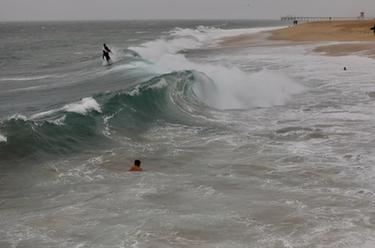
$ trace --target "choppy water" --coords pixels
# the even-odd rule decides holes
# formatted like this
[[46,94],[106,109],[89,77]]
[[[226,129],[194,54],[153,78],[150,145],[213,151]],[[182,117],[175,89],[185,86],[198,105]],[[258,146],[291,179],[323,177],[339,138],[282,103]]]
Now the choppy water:
[[[326,57],[309,53],[313,45],[254,46],[245,48],[217,48],[216,44],[223,37],[255,32],[280,24],[266,21],[195,21],[165,22],[146,21],[142,22],[20,23],[0,23],[0,247],[273,247],[373,247],[375,226],[374,163],[375,62],[371,59],[356,56]],[[107,43],[114,51],[113,66],[102,66],[101,43]],[[136,174],[126,172],[134,159],[141,159],[145,172]]]

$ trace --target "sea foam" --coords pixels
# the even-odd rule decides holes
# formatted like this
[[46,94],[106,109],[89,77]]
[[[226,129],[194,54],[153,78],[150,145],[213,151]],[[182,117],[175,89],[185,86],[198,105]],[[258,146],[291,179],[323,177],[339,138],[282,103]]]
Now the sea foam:
[[91,97],[86,97],[88,98],[83,98],[80,102],[74,103],[69,104],[64,106],[62,109],[63,110],[67,112],[73,112],[81,114],[85,114],[89,111],[93,110],[98,112],[100,113],[102,112],[101,109],[100,105],[96,102],[96,100]]
[[21,114],[15,114],[11,116],[7,119],[10,120],[18,120],[27,121],[27,117]]
[[5,136],[0,134],[0,143],[6,143],[7,141],[7,137],[5,137]]
[[[68,112],[73,112],[85,115],[88,112],[93,110],[98,112],[101,113],[101,108],[94,98],[90,97],[87,97],[82,99],[78,102],[71,103],[64,106],[62,108],[54,109],[34,114],[29,119],[33,120],[49,116],[51,116],[61,111]],[[54,123],[58,125],[62,125],[65,119],[64,115],[63,118],[59,118],[55,120],[51,121],[51,123]],[[26,119],[28,118],[24,117],[26,121]]]
[[198,27],[197,29],[176,29],[170,32],[168,36],[160,39],[145,43],[142,46],[130,48],[137,52],[144,58],[154,63],[152,65],[144,64],[144,66],[156,73],[163,74],[175,71],[192,70],[200,72],[206,75],[209,79],[200,83],[213,83],[215,88],[204,92],[196,92],[203,102],[212,107],[220,109],[242,109],[254,107],[267,107],[284,104],[293,94],[300,93],[304,88],[285,74],[275,71],[264,70],[254,73],[248,73],[234,66],[230,67],[218,64],[195,62],[188,59],[181,51],[189,49],[196,49],[201,47],[205,47],[209,44],[213,44],[223,37],[249,33],[255,33],[273,28],[238,29],[240,30],[225,30],[213,28]]
[[16,77],[0,78],[0,81],[27,81],[38,80],[50,78],[55,77],[57,77],[57,75],[42,75],[40,76],[32,76]]

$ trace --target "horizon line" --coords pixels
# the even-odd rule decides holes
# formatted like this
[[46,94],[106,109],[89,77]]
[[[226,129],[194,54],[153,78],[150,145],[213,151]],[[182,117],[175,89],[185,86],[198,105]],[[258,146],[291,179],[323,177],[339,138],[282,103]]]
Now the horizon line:
[[239,19],[233,18],[222,18],[224,19],[216,18],[152,18],[148,19],[44,19],[36,20],[38,19],[32,20],[0,20],[0,23],[11,22],[97,22],[101,21],[105,22],[120,21],[243,21],[250,20],[271,21],[280,21],[280,19],[268,18],[237,18]]

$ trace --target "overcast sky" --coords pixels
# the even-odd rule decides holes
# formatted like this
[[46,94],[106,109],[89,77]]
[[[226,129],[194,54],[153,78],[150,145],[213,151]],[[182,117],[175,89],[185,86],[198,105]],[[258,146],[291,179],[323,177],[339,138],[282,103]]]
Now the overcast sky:
[[277,19],[281,16],[285,15],[312,16],[343,16],[347,17],[358,16],[360,11],[365,11],[367,15],[375,17],[375,0],[0,0],[0,21],[25,20],[94,20],[127,19],[249,19],[258,18],[265,19]]

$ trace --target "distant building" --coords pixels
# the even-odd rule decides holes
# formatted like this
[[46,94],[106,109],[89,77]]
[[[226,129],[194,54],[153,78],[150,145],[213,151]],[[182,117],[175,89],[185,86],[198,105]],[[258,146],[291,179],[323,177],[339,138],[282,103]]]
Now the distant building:
[[365,19],[365,12],[361,12],[359,17],[357,18],[360,19]]

